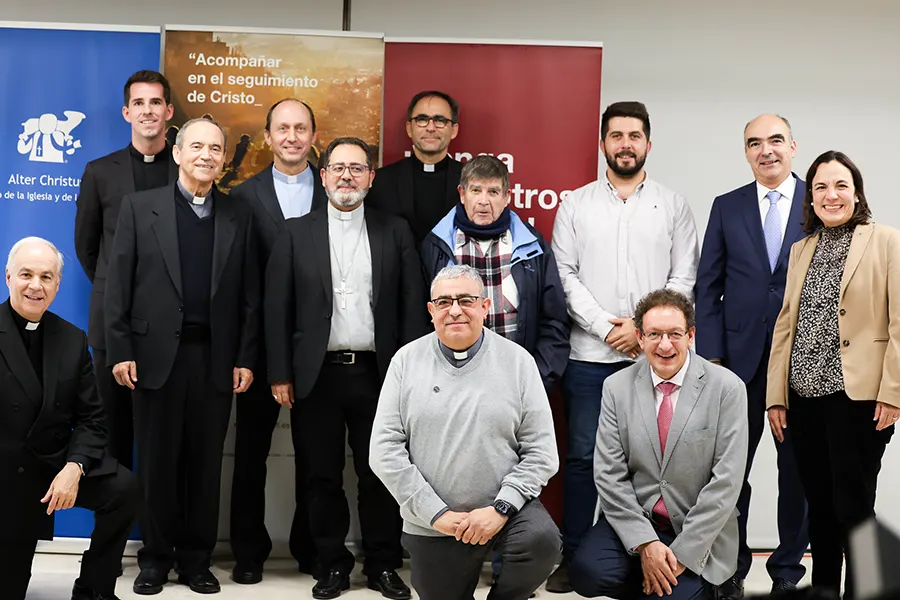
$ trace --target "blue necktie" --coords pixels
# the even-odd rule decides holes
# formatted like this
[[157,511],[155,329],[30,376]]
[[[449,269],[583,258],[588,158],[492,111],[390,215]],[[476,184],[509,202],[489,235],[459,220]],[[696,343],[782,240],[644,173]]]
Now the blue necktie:
[[765,217],[763,228],[770,267],[770,271],[774,271],[782,244],[781,222],[780,215],[777,207],[777,203],[783,194],[774,190],[767,193],[766,196],[770,203],[768,211]]

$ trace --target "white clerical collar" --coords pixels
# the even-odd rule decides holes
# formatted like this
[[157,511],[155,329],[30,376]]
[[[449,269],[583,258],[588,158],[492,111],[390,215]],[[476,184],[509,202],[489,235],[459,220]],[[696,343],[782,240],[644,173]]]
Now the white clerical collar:
[[212,193],[212,187],[206,197],[196,196],[185,187],[179,179],[177,185],[184,198],[190,202],[195,205],[204,205],[207,199]]
[[653,387],[656,388],[661,383],[667,381],[673,383],[680,389],[682,386],[691,360],[690,351],[688,351],[687,357],[683,366],[671,379],[665,380],[658,376],[651,366],[650,368]]
[[37,330],[40,324],[40,322],[26,322],[25,329],[28,331],[33,331]]
[[144,164],[145,163],[151,163],[155,162],[156,156],[154,155],[142,155]]
[[274,179],[283,183],[291,185],[298,184],[302,182],[301,180],[312,176],[309,166],[300,173],[296,175],[289,175],[281,172],[273,165],[272,170]]
[[344,221],[350,221],[364,218],[364,212],[363,203],[361,203],[351,211],[342,211],[338,209],[330,202],[328,204],[328,211],[329,217]]

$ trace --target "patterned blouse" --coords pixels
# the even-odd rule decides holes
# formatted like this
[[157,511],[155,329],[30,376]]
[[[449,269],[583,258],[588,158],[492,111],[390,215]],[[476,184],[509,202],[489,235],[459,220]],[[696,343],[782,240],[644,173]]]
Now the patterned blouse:
[[802,397],[818,397],[844,390],[838,320],[838,308],[841,281],[855,226],[847,224],[836,227],[822,229],[801,293],[797,326],[791,354],[789,380],[790,387]]

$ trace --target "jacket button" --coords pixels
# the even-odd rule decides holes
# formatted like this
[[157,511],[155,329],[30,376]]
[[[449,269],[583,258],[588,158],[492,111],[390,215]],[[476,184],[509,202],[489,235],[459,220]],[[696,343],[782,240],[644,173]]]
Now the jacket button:
[[662,480],[660,483],[661,487],[667,487],[668,483],[666,480]]
[[767,323],[767,317],[763,316],[765,317],[762,317],[761,322],[763,323]]
[[12,410],[14,411],[18,411],[19,409],[19,404],[17,403],[13,403],[12,406]]
[[180,331],[176,331],[175,333],[175,337],[178,338],[179,338],[181,333]]
[[774,286],[770,286],[769,288],[769,292],[774,292],[776,291]]
[[19,467],[17,470],[18,473],[24,473],[24,469],[23,467]]
[[183,312],[183,308],[181,305],[178,310],[179,312]]
[[846,310],[842,308],[839,311],[839,315],[842,316],[844,316],[846,314]]
[[846,347],[848,347],[850,344],[849,340],[844,340],[843,342],[843,346]]

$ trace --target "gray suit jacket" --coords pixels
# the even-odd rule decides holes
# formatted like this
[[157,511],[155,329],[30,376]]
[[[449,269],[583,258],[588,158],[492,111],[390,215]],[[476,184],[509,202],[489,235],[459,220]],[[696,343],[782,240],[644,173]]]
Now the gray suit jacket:
[[720,585],[736,571],[738,546],[737,502],[746,466],[748,439],[746,387],[737,375],[698,356],[692,350],[687,373],[680,391],[668,436],[665,456],[661,454],[650,365],[644,360],[607,378],[604,385],[594,461],[594,474],[603,513],[627,550],[658,539],[650,519],[651,510],[662,494],[677,536],[670,548],[681,563],[714,585]]

